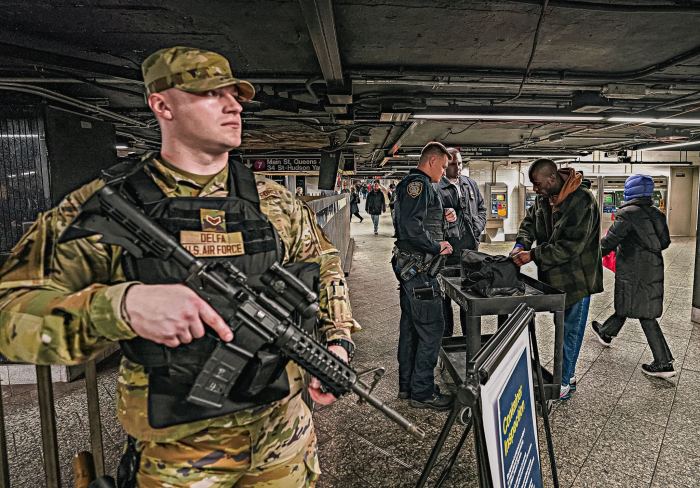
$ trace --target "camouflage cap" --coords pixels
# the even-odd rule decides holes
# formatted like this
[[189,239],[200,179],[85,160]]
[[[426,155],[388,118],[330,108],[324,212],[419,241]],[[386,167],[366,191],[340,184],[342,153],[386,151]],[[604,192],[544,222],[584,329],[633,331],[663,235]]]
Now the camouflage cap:
[[246,101],[251,100],[255,94],[255,89],[251,83],[234,77],[227,59],[220,54],[191,47],[176,46],[156,51],[142,62],[142,71],[145,85],[148,94],[156,93],[171,88],[175,88],[192,93],[197,93],[237,84],[240,98]]

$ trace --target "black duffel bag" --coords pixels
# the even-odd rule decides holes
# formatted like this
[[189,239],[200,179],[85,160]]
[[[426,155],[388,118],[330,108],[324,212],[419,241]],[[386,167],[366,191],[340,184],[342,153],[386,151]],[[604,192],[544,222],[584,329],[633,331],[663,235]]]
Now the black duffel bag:
[[485,297],[508,296],[514,296],[523,295],[525,291],[525,285],[519,278],[519,269],[509,257],[501,255],[489,255],[481,252],[470,250],[464,250],[461,255],[461,281],[462,289],[477,293]]

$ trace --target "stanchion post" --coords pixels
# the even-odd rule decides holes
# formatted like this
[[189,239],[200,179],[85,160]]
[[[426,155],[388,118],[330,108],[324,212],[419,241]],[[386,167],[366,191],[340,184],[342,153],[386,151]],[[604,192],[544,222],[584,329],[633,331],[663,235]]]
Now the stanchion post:
[[95,360],[90,360],[85,365],[85,377],[90,435],[92,456],[94,460],[94,464],[96,476],[100,477],[105,475],[102,433],[98,388],[97,381],[96,364]]
[[2,392],[2,387],[0,384],[0,488],[10,488],[10,483],[9,470],[8,455],[5,426]]
[[37,365],[36,369],[38,396],[42,436],[43,457],[47,488],[61,488],[60,474],[58,454],[58,447],[51,372],[50,366],[41,366]]
[[542,370],[536,337],[536,324],[534,314],[528,325],[532,350],[532,358],[534,365],[538,387],[538,394],[544,425],[552,474],[553,484],[554,488],[559,488],[558,473],[557,469],[550,423],[549,420],[549,414],[547,400],[545,396],[543,375]]
[[[696,232],[696,241],[693,288],[691,315],[691,322],[700,323],[700,225],[697,225]],[[700,197],[698,200],[698,207],[700,210]]]

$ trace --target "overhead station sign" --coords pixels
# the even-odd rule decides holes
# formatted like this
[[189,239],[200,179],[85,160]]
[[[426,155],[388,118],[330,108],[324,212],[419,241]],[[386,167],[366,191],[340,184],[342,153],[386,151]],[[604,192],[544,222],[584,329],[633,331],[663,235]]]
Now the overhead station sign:
[[273,172],[277,173],[292,172],[318,172],[320,169],[320,163],[321,159],[319,155],[318,157],[253,157],[244,159],[244,164],[255,172]]
[[478,146],[460,146],[460,152],[463,156],[470,157],[504,157],[509,155],[509,148],[506,146],[494,146],[488,147]]
[[[321,155],[311,155],[309,156],[244,156],[243,161],[244,165],[256,172],[265,173],[288,174],[293,174],[304,173],[317,175],[320,170],[321,164]],[[341,168],[344,161],[344,157],[341,157]]]

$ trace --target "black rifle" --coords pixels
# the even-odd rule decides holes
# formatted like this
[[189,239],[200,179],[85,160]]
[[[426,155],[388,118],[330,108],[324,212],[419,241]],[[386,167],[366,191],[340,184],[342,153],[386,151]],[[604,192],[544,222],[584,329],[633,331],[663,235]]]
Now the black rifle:
[[245,275],[232,264],[208,263],[193,256],[170,234],[153,222],[138,208],[121,196],[118,190],[106,185],[85,202],[77,219],[61,237],[61,242],[87,235],[101,234],[101,242],[119,245],[137,258],[147,254],[166,260],[173,260],[186,269],[189,275],[184,284],[209,303],[222,316],[234,333],[234,339],[227,343],[219,340],[215,349],[199,374],[186,399],[191,403],[211,407],[220,407],[248,362],[264,344],[271,344],[309,373],[320,380],[330,393],[339,396],[351,391],[415,436],[423,438],[425,433],[397,412],[371,394],[376,381],[370,386],[364,385],[356,371],[299,327],[292,318],[293,310],[305,317],[314,316],[318,310],[317,295],[297,278],[276,263],[260,277],[266,289],[260,292],[250,286]]

